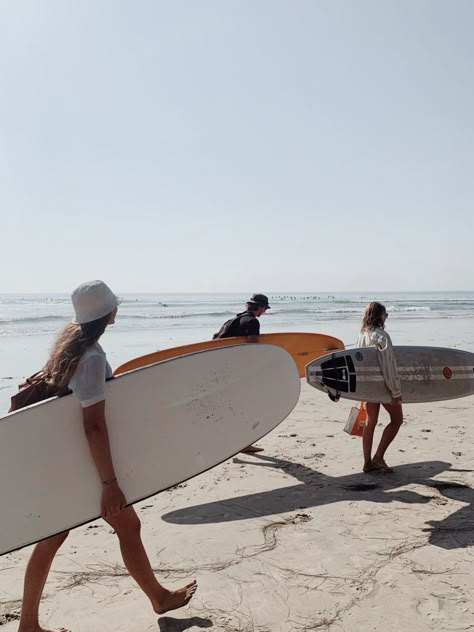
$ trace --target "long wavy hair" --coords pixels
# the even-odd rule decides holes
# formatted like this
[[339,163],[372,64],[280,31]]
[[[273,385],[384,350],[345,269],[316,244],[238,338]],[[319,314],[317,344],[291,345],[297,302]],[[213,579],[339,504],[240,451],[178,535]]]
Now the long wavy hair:
[[375,301],[368,304],[366,308],[363,316],[361,328],[361,332],[373,330],[377,328],[384,328],[383,316],[387,313],[384,305]]
[[99,340],[108,325],[111,313],[105,316],[91,322],[80,325],[79,324],[69,323],[61,330],[54,344],[47,362],[43,369],[47,382],[53,386],[61,388],[67,386],[75,371],[82,356],[87,349]]

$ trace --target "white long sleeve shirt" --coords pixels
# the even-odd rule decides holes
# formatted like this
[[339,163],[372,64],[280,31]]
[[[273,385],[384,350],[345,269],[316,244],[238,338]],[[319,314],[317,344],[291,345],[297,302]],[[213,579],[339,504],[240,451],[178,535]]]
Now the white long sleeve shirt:
[[378,362],[384,378],[385,383],[393,398],[401,397],[401,386],[398,374],[395,356],[391,339],[388,333],[383,328],[374,328],[376,329],[363,331],[358,338],[357,347],[376,347]]

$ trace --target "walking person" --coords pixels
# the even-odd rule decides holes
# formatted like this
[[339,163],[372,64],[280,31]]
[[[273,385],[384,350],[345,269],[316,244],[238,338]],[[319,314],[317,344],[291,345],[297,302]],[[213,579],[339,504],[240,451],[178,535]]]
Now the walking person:
[[[195,581],[177,590],[166,589],[156,579],[140,535],[141,523],[133,507],[126,507],[127,500],[120,488],[120,481],[116,478],[109,440],[105,413],[105,380],[112,377],[112,371],[99,341],[106,328],[115,322],[120,300],[103,281],[90,281],[82,284],[73,291],[72,300],[75,314],[73,320],[59,334],[44,369],[44,374],[48,384],[59,391],[67,386],[79,400],[82,408],[84,429],[97,472],[98,480],[102,486],[101,513],[103,518],[114,530],[118,538],[123,559],[130,574],[149,599],[155,612],[159,614],[181,607],[188,603],[198,587]],[[26,570],[21,614],[18,632],[54,632],[41,627],[39,621],[39,605],[44,588],[55,554],[69,535],[65,532],[38,543],[34,548]]]
[[[218,332],[214,334],[213,339],[217,339],[230,337],[245,336],[248,343],[259,343],[260,323],[258,319],[270,308],[268,297],[263,294],[257,293],[252,295],[246,304],[246,310],[238,314],[232,319],[226,321]],[[241,452],[246,453],[254,453],[263,451],[263,449],[255,445],[249,445]]]
[[391,394],[391,404],[382,404],[390,416],[390,423],[385,427],[379,444],[373,458],[372,452],[374,432],[378,421],[381,403],[375,402],[367,402],[366,406],[367,412],[367,420],[362,439],[364,461],[363,472],[377,471],[390,472],[394,470],[388,466],[385,460],[385,453],[397,434],[403,422],[402,398],[401,387],[391,338],[385,330],[385,324],[388,314],[384,305],[378,302],[371,302],[366,308],[363,316],[360,334],[357,343],[357,347],[376,347],[379,364],[387,387]]
[[213,335],[213,339],[217,339],[231,337],[245,336],[250,343],[256,343],[259,341],[260,327],[259,317],[263,315],[270,307],[267,295],[257,293],[252,295],[246,305],[245,311],[239,313],[233,318],[225,322],[217,333]]

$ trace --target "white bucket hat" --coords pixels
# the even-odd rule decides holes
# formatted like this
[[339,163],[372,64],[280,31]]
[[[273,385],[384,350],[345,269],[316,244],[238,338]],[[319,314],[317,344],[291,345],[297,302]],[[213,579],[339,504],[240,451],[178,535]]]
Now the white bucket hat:
[[107,285],[103,281],[97,280],[93,280],[81,284],[74,290],[71,296],[75,314],[73,318],[72,322],[76,324],[85,324],[103,317],[110,313],[121,303],[123,299],[115,295]]

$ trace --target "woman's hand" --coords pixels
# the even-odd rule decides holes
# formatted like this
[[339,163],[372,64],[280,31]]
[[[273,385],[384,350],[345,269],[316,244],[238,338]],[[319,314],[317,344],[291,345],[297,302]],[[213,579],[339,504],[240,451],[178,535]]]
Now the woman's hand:
[[118,514],[126,505],[126,499],[117,482],[115,481],[103,486],[101,505],[101,514],[104,519],[112,517]]
[[392,405],[400,405],[402,402],[402,397],[400,396],[396,397],[392,397],[391,404]]

